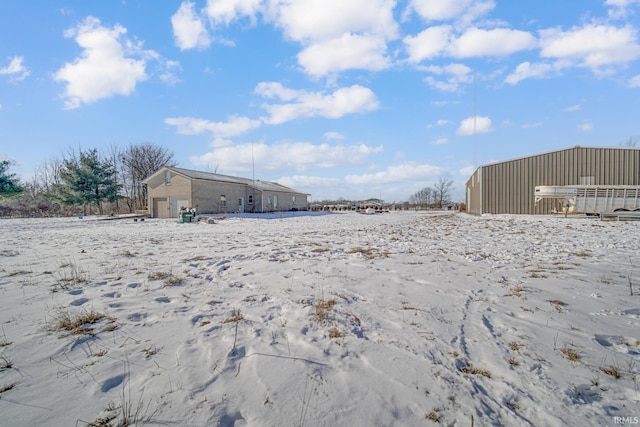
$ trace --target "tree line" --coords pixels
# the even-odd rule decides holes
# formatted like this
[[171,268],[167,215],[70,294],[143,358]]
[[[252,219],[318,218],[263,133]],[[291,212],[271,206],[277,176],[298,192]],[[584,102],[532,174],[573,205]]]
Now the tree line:
[[451,191],[453,188],[453,181],[446,178],[440,178],[434,185],[433,187],[426,187],[411,195],[409,199],[409,203],[420,208],[436,208],[440,209],[451,203]]
[[113,146],[105,152],[100,152],[96,149],[68,149],[58,158],[47,161],[37,169],[29,181],[22,182],[10,170],[14,163],[8,160],[0,160],[0,216],[52,216],[57,215],[129,213],[147,208],[147,190],[142,181],[163,166],[176,166],[172,152],[163,147],[147,142],[131,144],[123,149]]

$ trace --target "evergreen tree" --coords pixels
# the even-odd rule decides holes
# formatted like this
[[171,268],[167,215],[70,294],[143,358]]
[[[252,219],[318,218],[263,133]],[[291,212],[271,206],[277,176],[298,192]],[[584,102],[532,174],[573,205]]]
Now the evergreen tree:
[[22,192],[23,190],[15,174],[9,172],[9,169],[12,164],[11,160],[2,160],[0,163],[0,198],[9,197],[16,195]]
[[102,202],[113,202],[120,198],[119,192],[120,186],[116,181],[116,172],[113,163],[108,160],[103,160],[99,157],[96,148],[85,152],[81,151],[79,155],[63,160],[63,165],[60,175],[62,183],[54,185],[55,196],[62,203],[68,205],[81,205],[85,207],[93,205],[97,206],[99,213],[103,213]]

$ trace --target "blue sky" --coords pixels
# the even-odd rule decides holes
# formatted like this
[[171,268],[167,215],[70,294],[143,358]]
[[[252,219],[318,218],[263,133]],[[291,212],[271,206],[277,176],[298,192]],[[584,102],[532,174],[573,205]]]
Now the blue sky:
[[131,143],[151,142],[171,149],[181,167],[255,178],[279,182],[312,194],[312,199],[380,197],[388,201],[400,201],[442,177],[454,180],[454,197],[463,201],[464,185],[476,165],[574,146],[618,146],[631,136],[640,134],[640,0],[222,0],[171,2],[148,0],[128,0],[104,2],[24,0],[0,3],[0,156],[16,161],[15,172],[27,180],[47,161],[60,156],[66,149],[124,147]]

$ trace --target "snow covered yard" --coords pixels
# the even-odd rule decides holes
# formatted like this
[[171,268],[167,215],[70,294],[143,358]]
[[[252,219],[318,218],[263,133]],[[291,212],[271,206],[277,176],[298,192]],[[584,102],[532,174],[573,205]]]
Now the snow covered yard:
[[374,215],[349,213],[285,218],[228,218],[214,223],[179,224],[172,220],[16,219],[0,220],[0,425],[7,426],[43,425],[56,426],[133,424],[195,426],[276,426],[388,426],[461,425],[558,426],[563,425],[618,425],[640,416],[638,382],[640,351],[640,223],[606,222],[583,218],[520,216],[474,216],[448,213],[394,212]]

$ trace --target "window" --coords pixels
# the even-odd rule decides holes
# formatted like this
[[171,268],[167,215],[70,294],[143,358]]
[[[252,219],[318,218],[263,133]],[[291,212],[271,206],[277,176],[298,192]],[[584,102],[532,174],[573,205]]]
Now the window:
[[294,194],[292,197],[292,202],[294,206],[296,202],[296,197]]
[[226,207],[226,195],[221,195],[220,198],[220,206],[222,207]]
[[170,185],[171,183],[171,173],[170,171],[166,171],[165,176],[165,185]]

